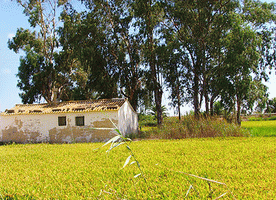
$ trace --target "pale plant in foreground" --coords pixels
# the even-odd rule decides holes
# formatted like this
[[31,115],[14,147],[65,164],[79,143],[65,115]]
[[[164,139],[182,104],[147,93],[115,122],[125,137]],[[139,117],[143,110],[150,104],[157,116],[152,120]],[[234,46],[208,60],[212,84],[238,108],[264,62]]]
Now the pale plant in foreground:
[[[124,165],[123,165],[122,169],[126,167],[129,163],[129,165],[136,164],[140,172],[133,177],[136,178],[140,176],[142,176],[146,184],[147,182],[145,176],[142,170],[139,162],[135,156],[132,150],[128,144],[129,143],[133,141],[131,139],[124,136],[120,131],[114,122],[109,118],[109,119],[115,128],[111,128],[111,129],[116,131],[116,136],[115,136],[106,142],[102,147],[107,145],[110,144],[110,148],[105,152],[109,152],[113,149],[119,146],[124,144],[130,153],[130,154],[125,161]],[[99,128],[102,129],[106,129],[110,130],[110,128]],[[100,129],[98,128],[92,128],[95,129]],[[131,163],[130,161],[133,159],[133,160]]]
[[[116,132],[116,136],[115,136],[102,145],[102,147],[107,145],[110,144],[110,148],[105,152],[109,152],[113,149],[121,145],[125,144],[130,154],[125,161],[124,165],[123,165],[122,169],[126,167],[129,163],[131,165],[136,163],[137,166],[140,172],[133,177],[136,178],[140,176],[142,176],[146,184],[148,182],[147,181],[144,174],[142,170],[139,162],[135,156],[128,143],[133,141],[131,139],[124,136],[122,134],[114,122],[109,118],[109,119],[115,128],[92,128],[95,129],[102,129],[115,130]],[[191,174],[179,171],[175,171],[171,170],[170,171],[183,174],[187,176],[206,181],[209,187],[210,192],[209,193],[209,198],[212,198],[212,192],[211,183],[213,183],[221,185],[225,187],[226,187],[227,191],[226,191],[222,194],[214,199],[216,200],[226,196],[227,194],[231,195],[234,200],[235,198],[233,194],[225,183],[206,178]],[[190,193],[190,192],[193,188],[197,193],[198,197],[201,198],[198,191],[196,189],[193,184],[189,181],[190,185],[186,193],[185,198],[187,198]],[[130,162],[133,157],[134,161]]]

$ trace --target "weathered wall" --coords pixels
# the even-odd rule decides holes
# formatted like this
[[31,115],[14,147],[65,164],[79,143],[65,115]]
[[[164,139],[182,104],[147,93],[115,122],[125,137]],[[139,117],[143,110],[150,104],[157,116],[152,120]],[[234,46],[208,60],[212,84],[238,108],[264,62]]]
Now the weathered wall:
[[138,116],[136,112],[132,109],[130,104],[127,100],[120,109],[119,112],[119,120],[118,127],[120,131],[123,135],[125,135],[133,133],[137,133],[138,131]]
[[[114,128],[112,124],[108,118],[112,119],[115,124],[118,124],[118,111],[108,111],[103,113],[102,112],[70,113],[49,114],[15,115],[0,115],[0,141],[3,142],[31,143],[43,142],[58,143],[87,142],[92,142],[105,141],[114,136],[116,132],[113,130],[96,130],[92,128]],[[75,116],[84,116],[85,120],[85,126],[75,126]],[[67,122],[66,126],[58,126],[58,116],[66,116],[66,120]]]

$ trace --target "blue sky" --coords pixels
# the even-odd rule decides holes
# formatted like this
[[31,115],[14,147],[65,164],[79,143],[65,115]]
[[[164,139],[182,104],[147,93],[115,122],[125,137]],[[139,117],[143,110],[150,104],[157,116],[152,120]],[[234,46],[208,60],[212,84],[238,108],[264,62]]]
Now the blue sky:
[[[8,39],[13,37],[15,35],[17,28],[21,27],[25,28],[29,28],[28,18],[23,14],[23,10],[15,1],[7,0],[0,0],[0,111],[4,111],[4,110],[12,107],[16,104],[21,103],[21,100],[18,94],[21,93],[17,87],[17,79],[16,75],[18,71],[19,62],[20,54],[16,54],[12,51],[8,49],[7,45]],[[275,72],[273,71],[269,81],[265,84],[269,87],[270,98],[276,97],[276,91]],[[185,106],[182,111],[189,110],[193,108]],[[168,96],[165,92],[165,97]],[[270,0],[266,2],[271,2]]]
[[18,94],[21,91],[16,87],[17,83],[17,76],[16,78],[17,70],[19,65],[19,61],[20,55],[16,54],[12,51],[8,49],[7,44],[8,39],[14,36],[18,27],[29,27],[28,20],[23,14],[23,9],[19,7],[15,1],[5,0],[0,0],[0,111],[4,111],[5,109],[13,107],[17,103],[21,103],[21,100]]

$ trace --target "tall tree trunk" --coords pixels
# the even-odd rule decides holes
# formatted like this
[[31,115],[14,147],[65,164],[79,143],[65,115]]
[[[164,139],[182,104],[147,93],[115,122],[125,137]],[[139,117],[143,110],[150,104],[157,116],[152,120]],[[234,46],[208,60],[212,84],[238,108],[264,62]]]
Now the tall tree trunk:
[[210,101],[210,113],[212,117],[214,114],[214,105],[215,95],[212,95]]
[[205,104],[205,112],[207,116],[210,114],[209,111],[209,105],[208,88],[208,83],[206,63],[206,46],[205,42],[202,42],[203,49],[204,49],[202,54],[203,58],[202,57],[203,62],[202,60],[203,77],[203,94],[202,94],[204,98]]
[[160,125],[161,125],[163,120],[162,115],[162,90],[159,89],[159,87],[156,87],[155,92],[154,90],[155,96],[156,107],[157,115],[157,124]]
[[154,95],[156,107],[157,115],[157,125],[161,125],[162,123],[162,92],[163,94],[162,88],[157,77],[156,60],[154,49],[153,28],[152,23],[152,13],[151,9],[150,9],[152,5],[152,1],[151,0],[148,2],[149,8],[148,7],[147,17],[148,21],[147,28],[148,44],[150,52],[150,57],[149,64],[151,71],[152,78],[153,84]]
[[241,99],[240,101],[239,97],[237,97],[237,111],[236,116],[237,114],[236,118],[237,116],[237,121],[236,121],[238,125],[241,125],[240,112],[241,114]]
[[177,71],[176,69],[177,78],[176,76],[176,89],[177,103],[177,109],[179,121],[181,120],[181,114],[180,110],[181,104],[180,89],[180,85],[179,76],[180,76],[178,72]]
[[[153,43],[151,43],[151,53],[150,66],[152,77],[154,93],[155,102],[156,106],[157,116],[157,124],[160,125],[162,124],[162,90],[161,86],[158,81],[157,78],[157,74],[156,69],[154,56],[153,47],[152,48]],[[150,37],[151,42],[152,41],[152,37]]]
[[131,104],[134,110],[137,111],[138,103],[138,99],[140,84],[138,76],[136,72],[137,72],[137,68],[136,70],[134,66],[132,69],[133,73],[133,77],[131,79],[131,90],[128,92],[130,92]]
[[138,103],[138,91],[134,89],[135,90],[131,90],[129,101],[135,111],[137,111]]
[[200,112],[199,105],[199,70],[200,72],[199,67],[198,61],[194,67],[194,78],[193,82],[194,82],[193,88],[193,92],[194,114],[197,120],[199,117],[199,110]]
[[[150,66],[152,72],[152,76],[154,89],[154,95],[156,107],[157,117],[157,125],[161,125],[163,120],[162,117],[162,90],[161,85],[160,85],[157,77],[157,73],[155,63],[156,63],[154,58],[154,54],[152,51]],[[153,46],[153,43],[152,44]]]
[[177,107],[178,111],[178,116],[180,122],[181,119],[181,114],[180,109],[181,105],[180,98],[179,85],[177,87],[177,105],[178,103]]
[[214,116],[214,107],[213,109],[214,102],[213,98],[211,98],[210,103],[210,115],[213,116]]
[[208,95],[207,86],[206,75],[204,76],[203,85],[203,92],[205,103],[205,109],[206,115],[209,115],[209,99]]

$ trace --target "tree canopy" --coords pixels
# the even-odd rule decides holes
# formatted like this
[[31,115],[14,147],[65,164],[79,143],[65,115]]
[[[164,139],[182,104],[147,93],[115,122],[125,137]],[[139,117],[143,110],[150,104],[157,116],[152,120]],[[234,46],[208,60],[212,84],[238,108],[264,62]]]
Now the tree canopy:
[[48,102],[53,102],[53,94],[57,91],[59,100],[102,98],[111,98],[121,96],[127,97],[136,111],[143,106],[150,107],[155,106],[158,124],[162,124],[162,99],[164,90],[169,90],[170,105],[175,107],[180,117],[180,107],[188,103],[192,104],[197,118],[202,110],[209,116],[215,113],[214,104],[218,101],[228,109],[236,111],[236,119],[240,124],[240,114],[244,107],[252,111],[255,104],[262,112],[265,108],[265,100],[261,96],[267,96],[267,89],[262,85],[262,81],[268,79],[268,72],[275,67],[275,4],[262,2],[257,0],[213,0],[209,1],[155,0],[79,0],[85,7],[82,11],[76,10],[70,1],[52,0],[24,1],[16,0],[24,8],[24,12],[29,18],[29,22],[33,30],[19,28],[14,38],[8,42],[9,48],[16,52],[23,49],[25,56],[21,58],[18,75],[18,87],[23,91],[20,95],[24,103],[32,103],[44,99]]

